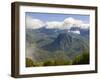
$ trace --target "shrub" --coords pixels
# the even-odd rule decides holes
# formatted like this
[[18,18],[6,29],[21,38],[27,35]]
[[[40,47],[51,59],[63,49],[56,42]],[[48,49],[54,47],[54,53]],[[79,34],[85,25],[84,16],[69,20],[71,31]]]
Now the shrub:
[[89,64],[89,53],[85,52],[84,53],[75,57],[73,61],[73,64]]
[[71,61],[70,60],[66,60],[58,59],[60,60],[57,59],[55,60],[49,60],[44,62],[44,66],[52,66],[65,65],[70,65],[71,63]]
[[71,61],[67,59],[68,60],[58,59],[60,60],[55,60],[55,65],[70,65],[71,63]]
[[54,66],[54,61],[53,60],[49,60],[47,61],[46,61],[42,64],[45,66]]
[[33,62],[30,58],[26,58],[26,67],[31,67],[35,66]]

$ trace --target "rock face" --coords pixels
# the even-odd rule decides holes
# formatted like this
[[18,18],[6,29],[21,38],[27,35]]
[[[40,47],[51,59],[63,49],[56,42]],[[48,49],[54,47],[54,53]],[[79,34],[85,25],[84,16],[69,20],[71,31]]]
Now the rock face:
[[81,53],[85,50],[87,50],[89,47],[87,43],[81,36],[72,34],[70,33],[61,33],[63,34],[59,34],[57,38],[51,43],[42,47],[44,50],[51,51],[51,52],[58,51],[62,51],[66,52],[70,54]]

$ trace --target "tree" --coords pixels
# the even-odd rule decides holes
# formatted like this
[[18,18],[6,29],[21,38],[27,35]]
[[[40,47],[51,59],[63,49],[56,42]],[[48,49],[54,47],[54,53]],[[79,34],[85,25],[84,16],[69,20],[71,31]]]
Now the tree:
[[82,52],[84,53],[75,57],[72,64],[89,64],[89,53],[87,52]]
[[35,66],[33,62],[30,58],[26,58],[26,67],[31,67]]

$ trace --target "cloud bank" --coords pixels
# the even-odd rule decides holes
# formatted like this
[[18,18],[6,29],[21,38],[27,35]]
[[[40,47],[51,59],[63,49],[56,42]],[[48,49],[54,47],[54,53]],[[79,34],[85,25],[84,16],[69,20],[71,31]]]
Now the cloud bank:
[[27,16],[26,19],[26,27],[32,29],[38,29],[44,27],[48,28],[49,29],[70,29],[72,27],[78,27],[84,29],[88,29],[89,28],[89,24],[84,23],[82,20],[75,19],[71,17],[67,18],[65,18],[62,22],[58,21],[54,21],[44,22],[42,20],[31,18],[33,17]]
[[32,17],[28,16],[26,16],[26,27],[32,29],[37,29],[43,27],[45,25],[44,22],[38,19],[33,19]]

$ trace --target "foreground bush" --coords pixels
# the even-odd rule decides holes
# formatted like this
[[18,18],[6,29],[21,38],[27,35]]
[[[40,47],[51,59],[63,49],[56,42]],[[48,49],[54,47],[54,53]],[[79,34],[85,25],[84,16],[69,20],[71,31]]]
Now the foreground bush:
[[78,65],[85,64],[89,64],[89,53],[87,52],[82,53],[81,55],[77,55],[73,60],[60,58],[53,59],[39,62],[35,62],[28,58],[26,58],[26,67],[33,67],[46,66],[54,66],[67,65]]
[[43,65],[46,66],[55,66],[64,65],[68,65],[72,64],[70,60],[64,60],[58,59],[60,60],[49,60],[44,62]]
[[76,56],[73,61],[73,64],[89,64],[89,53],[85,53],[87,52],[84,53],[81,55]]
[[55,62],[53,60],[50,60],[43,62],[43,66],[54,66]]
[[35,66],[32,60],[28,58],[26,58],[26,67],[31,67]]

